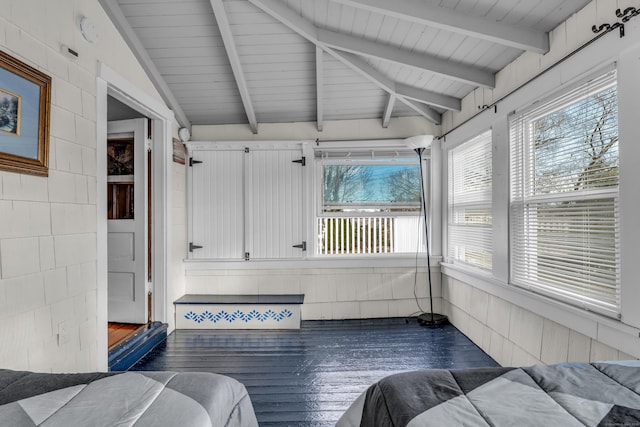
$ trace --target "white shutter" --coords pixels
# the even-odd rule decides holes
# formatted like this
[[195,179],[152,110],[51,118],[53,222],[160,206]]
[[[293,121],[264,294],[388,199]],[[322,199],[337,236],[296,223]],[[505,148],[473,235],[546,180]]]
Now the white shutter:
[[245,259],[247,254],[250,259],[299,259],[304,257],[305,251],[292,246],[302,244],[304,240],[303,213],[303,165],[293,162],[302,159],[302,149],[257,149],[240,146],[237,150],[216,148],[194,150],[192,159],[199,162],[190,167],[191,181],[191,226],[190,243],[202,247],[194,249],[189,255],[191,259],[207,259],[230,260]]
[[302,150],[266,150],[252,149],[245,155],[247,204],[246,227],[246,249],[252,259],[298,259],[303,257],[304,253],[301,249],[292,247],[303,243],[303,214],[302,209],[303,165],[293,162],[302,158]]
[[510,123],[511,144],[511,283],[575,304],[610,315],[618,315],[620,304],[618,177],[618,141],[616,76],[615,70],[590,81],[552,101],[513,117]]
[[448,241],[448,255],[454,263],[461,262],[488,269],[492,268],[492,150],[492,133],[488,131],[451,150],[449,154],[448,207],[449,212],[447,233]]
[[203,161],[189,168],[192,175],[191,201],[192,231],[190,240],[194,245],[203,246],[190,252],[190,257],[194,259],[244,259],[244,180],[243,175],[245,154],[243,150],[228,151],[218,150],[213,151],[205,150],[194,151],[194,160]]

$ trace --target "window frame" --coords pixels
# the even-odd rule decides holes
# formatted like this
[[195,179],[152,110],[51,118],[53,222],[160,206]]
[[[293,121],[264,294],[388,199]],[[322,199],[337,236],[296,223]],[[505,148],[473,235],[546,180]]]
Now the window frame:
[[[352,159],[364,165],[381,165],[380,158],[390,159],[387,164],[412,164],[419,165],[422,161],[422,190],[428,212],[431,206],[430,199],[431,190],[428,184],[431,178],[431,156],[430,150],[425,150],[419,160],[418,155],[415,151],[407,148],[403,140],[378,140],[376,141],[351,141],[347,144],[337,144],[325,143],[321,148],[315,147],[314,158],[314,174],[313,187],[315,196],[313,201],[315,216],[311,219],[316,226],[313,231],[314,237],[319,235],[318,224],[319,220],[342,219],[358,216],[364,216],[374,218],[381,221],[385,219],[402,218],[409,220],[414,217],[419,221],[418,244],[412,251],[388,252],[377,252],[354,254],[328,254],[323,252],[322,246],[317,238],[313,245],[314,250],[310,257],[339,259],[352,257],[361,258],[386,258],[416,256],[416,252],[424,256],[425,250],[424,240],[421,236],[425,233],[422,224],[423,210],[422,199],[419,203],[418,209],[414,212],[343,212],[325,212],[323,193],[324,185],[323,168],[324,164],[344,164],[344,159]],[[393,162],[393,158],[404,159]]]
[[[488,129],[464,141],[447,151],[447,186],[446,191],[447,197],[446,212],[447,224],[446,222],[447,243],[446,254],[448,262],[463,265],[486,272],[491,272],[493,268],[493,162],[492,142],[493,134],[492,130]],[[488,159],[489,165],[488,188],[483,192],[474,192],[474,197],[469,201],[456,202],[455,179],[456,175],[454,162],[462,155],[474,150],[482,150],[485,156],[484,160]],[[483,249],[488,250],[489,265],[485,266],[462,259],[453,254],[454,247],[452,227],[464,229],[476,229],[478,237],[482,240],[483,234],[487,234],[484,238],[487,242],[478,242],[478,246],[487,245]],[[472,206],[478,208],[484,208],[488,211],[491,218],[488,224],[459,223],[453,224],[453,210],[463,206]],[[460,247],[463,251],[467,246]],[[481,200],[477,196],[484,196]],[[469,165],[458,165],[464,167]]]
[[[615,318],[620,318],[622,307],[620,295],[622,290],[621,273],[620,236],[622,227],[620,217],[620,171],[618,162],[617,186],[603,188],[593,188],[536,195],[534,173],[535,175],[534,142],[524,136],[535,121],[578,103],[596,93],[600,93],[612,87],[618,87],[616,69],[612,68],[597,73],[570,87],[556,93],[535,105],[513,114],[507,119],[509,128],[508,137],[510,174],[509,191],[509,283],[514,286],[528,290],[567,304]],[[588,202],[603,198],[612,199],[613,206],[612,211],[615,228],[615,295],[618,301],[614,304],[586,296],[587,292],[571,292],[567,290],[568,286],[555,286],[536,279],[534,273],[521,273],[519,269],[531,268],[532,262],[521,259],[529,255],[540,262],[538,256],[534,254],[520,256],[517,248],[526,245],[524,235],[535,241],[537,234],[533,238],[527,230],[530,224],[527,220],[527,209],[538,209],[545,204],[568,202]],[[619,148],[619,121],[618,108],[619,102],[616,95],[616,126]],[[521,225],[516,222],[520,218],[524,221]]]

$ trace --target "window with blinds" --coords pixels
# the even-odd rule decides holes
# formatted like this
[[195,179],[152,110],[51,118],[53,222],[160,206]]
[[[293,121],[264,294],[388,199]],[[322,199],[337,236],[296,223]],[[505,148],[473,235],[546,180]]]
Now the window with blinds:
[[620,306],[620,283],[619,214],[618,127],[616,74],[614,70],[591,80],[557,98],[513,117],[510,121],[511,157],[511,283],[605,314],[618,315]]
[[490,270],[492,266],[492,158],[491,154],[492,140],[491,131],[487,131],[450,151],[448,162],[448,225],[447,229],[448,243],[448,255],[452,262],[460,262]]

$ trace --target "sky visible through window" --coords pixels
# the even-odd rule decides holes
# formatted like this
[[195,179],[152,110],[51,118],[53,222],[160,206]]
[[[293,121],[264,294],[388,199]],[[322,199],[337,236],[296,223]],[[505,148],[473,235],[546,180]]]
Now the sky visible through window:
[[355,164],[323,165],[324,203],[350,204],[348,203],[363,204],[381,203],[385,204],[394,203],[416,205],[420,204],[420,175],[419,164],[399,164],[369,165]]

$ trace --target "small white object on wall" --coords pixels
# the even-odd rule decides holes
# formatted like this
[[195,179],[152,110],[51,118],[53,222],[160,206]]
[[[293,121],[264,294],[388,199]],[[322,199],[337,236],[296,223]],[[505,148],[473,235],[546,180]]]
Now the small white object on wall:
[[99,33],[97,28],[94,22],[90,18],[86,17],[82,17],[80,21],[80,29],[83,36],[86,41],[90,43],[96,43],[99,39]]
[[189,129],[185,127],[183,127],[178,130],[178,135],[180,139],[183,142],[188,142],[191,136]]

